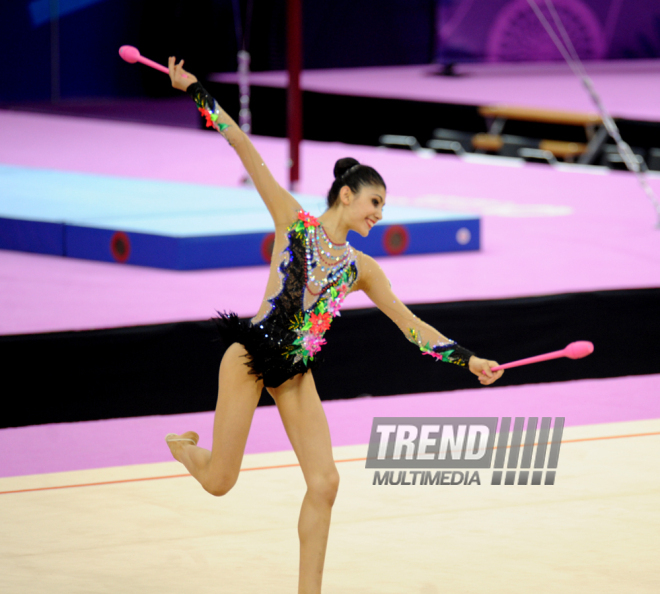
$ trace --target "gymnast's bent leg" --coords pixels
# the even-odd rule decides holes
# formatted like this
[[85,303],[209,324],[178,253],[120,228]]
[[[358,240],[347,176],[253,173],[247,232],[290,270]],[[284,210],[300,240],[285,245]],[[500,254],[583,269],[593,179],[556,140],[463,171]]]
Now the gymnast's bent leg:
[[316,594],[320,593],[332,509],[339,485],[339,475],[334,462],[328,424],[311,372],[294,377],[277,388],[268,388],[276,403],[285,428],[301,467],[307,487],[300,513],[298,527],[300,547],[299,594]]
[[[220,364],[218,396],[214,420],[213,442],[211,451],[199,447],[188,441],[167,441],[175,459],[184,464],[192,476],[199,481],[203,488],[214,496],[225,495],[237,481],[252,419],[262,391],[263,381],[255,381],[255,376],[248,373],[249,369],[245,364],[246,349],[240,344],[235,342],[226,351]],[[181,437],[197,442],[198,436],[193,432],[186,432]]]

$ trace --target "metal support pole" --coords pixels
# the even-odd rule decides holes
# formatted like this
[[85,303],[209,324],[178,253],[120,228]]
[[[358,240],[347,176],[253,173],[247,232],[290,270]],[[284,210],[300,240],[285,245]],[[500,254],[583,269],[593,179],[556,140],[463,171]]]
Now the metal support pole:
[[60,81],[60,46],[59,23],[59,0],[50,0],[49,4],[50,14],[50,65],[51,83],[50,96],[52,104],[60,101],[61,96]]
[[302,9],[301,0],[287,0],[287,57],[289,81],[287,101],[288,105],[287,122],[287,129],[289,141],[289,188],[292,192],[297,190],[300,169],[299,164],[300,158],[299,149],[302,138],[302,94],[300,86],[300,76],[302,65]]
[[239,123],[240,128],[247,134],[251,134],[250,88],[250,54],[244,49],[239,51],[237,56],[238,62],[239,102],[240,100]]
[[597,133],[592,137],[587,146],[587,151],[578,159],[578,163],[583,164],[593,164],[598,153],[599,153],[609,137],[609,133],[606,126],[604,125],[599,128]]

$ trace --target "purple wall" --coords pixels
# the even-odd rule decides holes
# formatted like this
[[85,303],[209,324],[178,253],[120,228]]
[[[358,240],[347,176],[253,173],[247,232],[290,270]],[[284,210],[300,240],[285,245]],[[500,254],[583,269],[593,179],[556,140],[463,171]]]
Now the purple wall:
[[[562,60],[561,55],[539,21],[527,0],[437,0],[436,39],[436,60],[443,63],[467,61],[492,61],[497,62]],[[553,4],[581,59],[660,58],[660,2],[655,0],[570,0],[553,0]],[[544,0],[535,1],[551,23],[552,18]]]

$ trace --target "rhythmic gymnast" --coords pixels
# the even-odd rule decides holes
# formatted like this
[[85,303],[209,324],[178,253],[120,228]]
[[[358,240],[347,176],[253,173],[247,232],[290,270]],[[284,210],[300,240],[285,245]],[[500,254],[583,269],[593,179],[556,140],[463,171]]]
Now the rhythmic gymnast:
[[276,182],[247,135],[230,118],[191,73],[184,73],[183,60],[178,63],[170,56],[168,66],[173,87],[190,93],[208,124],[223,135],[237,153],[271,215],[275,226],[275,241],[266,292],[258,313],[248,323],[233,314],[222,314],[217,322],[228,347],[220,363],[218,395],[211,452],[197,446],[199,436],[191,430],[181,435],[171,434],[165,437],[172,454],[209,493],[218,497],[227,493],[237,481],[253,415],[264,386],[274,399],[303,473],[307,488],[302,505],[298,526],[300,545],[298,594],[320,593],[332,509],[340,480],[333,458],[328,425],[311,371],[318,360],[315,356],[325,342],[324,336],[347,294],[361,289],[426,355],[467,368],[485,385],[493,384],[504,372],[490,370],[498,363],[479,358],[416,317],[392,292],[389,281],[375,260],[351,247],[346,236],[352,230],[365,237],[382,218],[387,195],[384,181],[374,169],[349,158],[337,160],[334,170],[335,179],[328,195],[328,208],[318,219],[303,211],[296,199]]

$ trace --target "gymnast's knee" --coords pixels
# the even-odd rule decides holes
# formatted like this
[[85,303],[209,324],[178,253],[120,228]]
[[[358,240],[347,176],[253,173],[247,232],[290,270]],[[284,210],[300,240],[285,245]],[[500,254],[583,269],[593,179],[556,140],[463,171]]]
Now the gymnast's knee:
[[237,481],[237,477],[229,476],[218,476],[207,481],[202,485],[207,492],[216,497],[220,497],[226,495],[233,487]]
[[324,474],[320,474],[309,480],[308,485],[308,491],[313,497],[322,501],[332,506],[333,505],[338,491],[340,479],[338,471],[335,469]]

